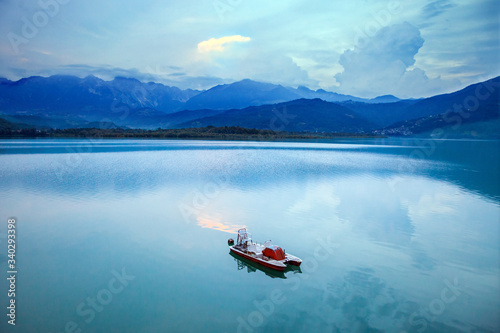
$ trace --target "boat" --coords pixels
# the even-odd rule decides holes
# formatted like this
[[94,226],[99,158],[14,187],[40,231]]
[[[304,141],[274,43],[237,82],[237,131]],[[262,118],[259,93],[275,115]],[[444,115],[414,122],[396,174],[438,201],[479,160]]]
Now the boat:
[[[238,229],[238,237],[235,245],[230,246],[230,251],[235,254],[250,261],[261,265],[265,267],[280,271],[284,271],[287,267],[287,265],[300,266],[302,259],[287,253],[280,247],[272,244],[270,240],[265,242],[262,244],[252,241],[251,234],[247,232],[246,228]],[[227,244],[231,244],[231,240],[229,240]]]
[[280,271],[263,266],[257,263],[255,263],[234,253],[230,251],[229,254],[236,261],[238,270],[245,270],[249,273],[253,273],[259,271],[263,272],[266,275],[272,278],[286,279],[285,273],[288,269],[288,268],[284,271]]

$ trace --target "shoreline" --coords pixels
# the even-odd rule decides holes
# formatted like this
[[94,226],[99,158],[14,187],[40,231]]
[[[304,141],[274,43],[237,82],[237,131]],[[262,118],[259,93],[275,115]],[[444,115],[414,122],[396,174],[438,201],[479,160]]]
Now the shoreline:
[[40,130],[30,129],[11,131],[8,133],[1,133],[0,138],[4,139],[19,138],[60,138],[119,139],[165,139],[188,140],[220,140],[243,141],[279,141],[298,140],[303,141],[333,139],[374,139],[387,138],[387,136],[375,134],[349,133],[319,133],[297,132],[280,132],[268,130],[250,129],[236,126],[230,127],[209,127],[200,128],[166,129],[149,130],[139,129],[126,129],[116,128],[110,129],[88,128],[57,129],[53,130]]

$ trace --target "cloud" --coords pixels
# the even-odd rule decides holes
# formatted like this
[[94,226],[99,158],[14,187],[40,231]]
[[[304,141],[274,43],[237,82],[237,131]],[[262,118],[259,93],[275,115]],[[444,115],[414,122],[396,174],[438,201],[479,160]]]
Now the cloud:
[[[290,86],[304,85],[313,87],[317,86],[317,81],[310,78],[306,69],[302,68],[298,62],[294,60],[293,55],[279,43],[272,43],[262,35],[258,38],[254,39],[244,47],[229,47],[225,48],[224,52],[213,52],[197,53],[198,61],[190,63],[189,70],[205,76],[218,77],[232,82],[246,79]],[[210,43],[216,45],[227,41],[223,39],[219,39],[216,41]],[[248,37],[234,36],[237,41]]]
[[438,78],[430,79],[422,69],[415,67],[415,57],[425,42],[421,35],[419,29],[406,22],[401,24],[397,24],[383,28],[372,38],[361,45],[356,46],[353,50],[347,50],[340,57],[339,63],[345,70],[334,76],[340,85],[339,91],[366,97],[373,97],[384,94],[391,94],[404,98],[429,96],[435,94],[436,90],[443,90],[457,83],[451,80],[442,80]]
[[215,51],[223,51],[226,44],[237,42],[250,42],[251,38],[238,35],[232,36],[227,36],[215,39],[216,38],[212,38],[208,40],[200,42],[198,45],[198,51],[202,53],[206,52]]
[[290,56],[276,52],[254,49],[240,60],[238,64],[234,69],[233,76],[236,75],[238,79],[251,78],[255,80],[288,86],[297,86],[302,85],[314,87],[317,86],[317,81],[310,78],[308,72],[295,63]]
[[[317,6],[304,1],[289,1],[285,5],[273,2],[258,0],[246,5],[232,5],[221,22],[211,3],[156,1],[147,6],[137,2],[118,0],[100,1],[73,1],[59,8],[57,16],[51,17],[47,25],[39,28],[37,35],[21,46],[17,55],[6,37],[10,31],[22,36],[25,18],[30,21],[42,8],[37,1],[0,0],[0,57],[0,75],[13,79],[33,75],[46,75],[50,73],[75,73],[79,75],[125,75],[127,71],[141,79],[200,89],[243,78],[292,85],[304,85],[314,89],[319,88],[372,97],[378,94],[392,93],[399,96],[415,97],[451,91],[494,75],[500,75],[498,56],[500,49],[499,37],[498,0],[432,0],[401,2],[401,11],[389,18],[385,16],[390,7],[386,1],[327,2]],[[353,49],[359,29],[372,36],[370,45]],[[408,21],[419,29],[404,29],[400,33],[387,25]],[[421,41],[422,45],[397,40],[397,36],[413,38],[415,42]],[[68,68],[63,67],[72,64],[86,64],[96,68]],[[386,51],[377,49],[376,43],[385,43]],[[388,85],[390,74],[399,81]],[[448,80],[461,81],[451,88]],[[404,53],[404,46],[414,47]],[[372,79],[371,75],[381,77],[379,81]],[[356,65],[365,69],[356,71]],[[406,90],[402,83],[410,85]],[[373,36],[377,30],[381,35]]]
[[308,72],[300,67],[291,57],[285,54],[278,49],[266,49],[261,43],[252,43],[252,45],[243,49],[232,49],[225,52],[216,52],[205,59],[198,64],[197,72],[202,73],[205,75],[223,78],[229,81],[237,81],[249,78],[253,80],[289,86],[296,86],[301,85],[312,86],[316,86],[317,82],[309,77]]
[[432,18],[439,15],[452,8],[456,6],[455,4],[451,3],[451,1],[447,0],[435,0],[437,1],[432,1],[423,7],[422,12],[422,16],[425,18]]

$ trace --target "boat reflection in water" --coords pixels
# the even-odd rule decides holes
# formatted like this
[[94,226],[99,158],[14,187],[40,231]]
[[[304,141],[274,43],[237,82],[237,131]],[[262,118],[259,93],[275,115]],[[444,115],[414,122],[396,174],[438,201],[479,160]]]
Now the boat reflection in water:
[[249,274],[258,270],[263,272],[272,278],[277,278],[286,279],[285,273],[290,271],[295,274],[302,273],[300,267],[296,266],[288,265],[284,271],[278,271],[255,263],[242,257],[237,255],[230,251],[229,253],[234,259],[237,263],[238,270],[242,270],[246,268]]

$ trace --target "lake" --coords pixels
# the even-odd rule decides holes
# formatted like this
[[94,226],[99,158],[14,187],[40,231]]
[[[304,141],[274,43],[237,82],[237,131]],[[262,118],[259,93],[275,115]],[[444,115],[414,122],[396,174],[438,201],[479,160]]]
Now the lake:
[[[7,219],[16,219],[16,327],[7,323],[9,281],[0,281],[1,332],[421,332],[500,332],[500,215],[499,142],[401,139],[337,140],[314,142],[267,142],[152,140],[21,139],[0,141],[0,259],[3,275],[7,277]],[[300,269],[278,274],[258,268],[230,255],[227,242],[240,227],[246,227],[257,241],[271,240],[304,261]]]

